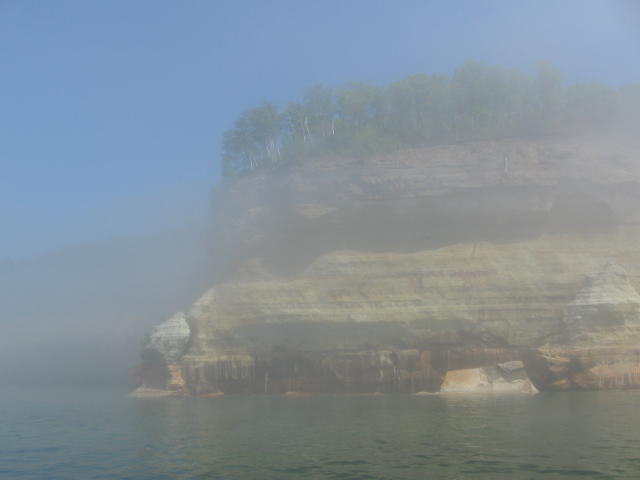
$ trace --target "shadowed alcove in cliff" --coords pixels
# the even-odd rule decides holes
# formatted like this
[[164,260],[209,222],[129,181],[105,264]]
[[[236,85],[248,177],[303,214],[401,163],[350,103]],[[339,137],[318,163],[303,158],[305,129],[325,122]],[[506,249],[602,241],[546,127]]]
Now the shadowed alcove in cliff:
[[290,213],[291,208],[286,208],[268,229],[265,240],[252,248],[246,255],[259,257],[269,272],[281,276],[294,276],[300,273],[321,255],[338,250],[408,253],[437,249],[451,244],[490,242],[499,244],[534,239],[546,233],[573,233],[587,235],[610,231],[620,226],[620,219],[612,207],[596,195],[581,191],[557,193],[550,189],[519,187],[504,187],[452,193],[434,198],[390,199],[357,206],[347,205],[317,218],[309,219]]

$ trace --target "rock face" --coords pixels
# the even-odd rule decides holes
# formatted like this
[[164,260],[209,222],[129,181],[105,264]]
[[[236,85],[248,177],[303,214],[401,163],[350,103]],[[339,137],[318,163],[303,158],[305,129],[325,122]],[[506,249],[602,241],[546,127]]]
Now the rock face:
[[217,282],[194,303],[181,322],[152,334],[149,352],[158,352],[167,367],[160,381],[151,381],[149,372],[142,374],[142,384],[177,387],[192,394],[315,392],[404,392],[439,391],[450,371],[482,368],[494,387],[500,384],[498,365],[521,359],[538,389],[615,387],[634,384],[633,370],[640,283],[640,144],[602,139],[551,140],[490,142],[406,151],[365,160],[328,158],[276,171],[255,173],[221,190],[215,200],[215,250]]
[[546,390],[640,388],[640,295],[630,283],[626,271],[618,265],[610,263],[588,279],[587,284],[567,307],[563,317],[559,339],[560,343],[546,345],[532,352],[524,353],[530,377],[538,388]]
[[180,358],[184,352],[190,337],[190,327],[183,312],[179,312],[161,324],[157,326],[151,334],[148,342],[144,347],[145,349],[154,350],[160,353],[168,364],[175,364]]
[[191,333],[189,325],[183,312],[179,312],[155,328],[143,346],[142,361],[137,375],[139,386],[135,393],[136,396],[144,397],[149,396],[162,396],[169,392],[184,392],[186,387],[179,361],[185,352]]
[[522,361],[513,361],[499,364],[494,367],[487,367],[448,371],[439,392],[448,393],[535,393],[537,390],[530,381],[525,371]]
[[640,326],[640,295],[629,282],[628,274],[622,267],[609,263],[600,271],[590,277],[587,286],[578,292],[574,301],[567,306],[563,319],[564,334],[563,339],[565,343],[595,345],[624,343],[631,339],[637,342],[637,336],[631,330],[636,327]]

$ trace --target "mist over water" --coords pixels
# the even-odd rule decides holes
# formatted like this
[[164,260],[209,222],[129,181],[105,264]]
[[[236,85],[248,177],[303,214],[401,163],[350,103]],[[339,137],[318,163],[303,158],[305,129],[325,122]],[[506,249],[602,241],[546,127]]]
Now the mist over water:
[[0,267],[0,315],[5,333],[0,339],[0,377],[4,383],[29,385],[40,384],[99,385],[103,384],[130,385],[132,368],[139,362],[140,341],[158,320],[170,316],[176,309],[185,308],[210,282],[209,261],[206,245],[207,229],[206,219],[198,219],[167,231],[108,240],[98,244],[70,247],[31,259],[3,263]]
[[631,0],[501,1],[190,1],[43,2],[0,0],[0,478],[9,480],[80,479],[503,479],[639,478],[640,463],[640,162],[640,4]]

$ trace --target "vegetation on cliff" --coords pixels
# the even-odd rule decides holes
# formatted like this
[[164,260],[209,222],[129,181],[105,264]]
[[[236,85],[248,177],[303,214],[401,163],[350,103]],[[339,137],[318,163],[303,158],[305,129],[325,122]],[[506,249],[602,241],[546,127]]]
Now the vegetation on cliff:
[[450,75],[413,75],[386,86],[352,83],[336,89],[318,85],[306,88],[301,102],[292,101],[283,109],[270,102],[243,112],[230,130],[223,135],[222,173],[225,180],[238,177],[250,171],[331,154],[362,156],[392,151],[400,148],[425,146],[464,141],[563,134],[583,134],[624,125],[640,124],[640,85],[629,85],[618,88],[599,83],[564,84],[561,72],[548,64],[539,64],[536,74],[530,75],[498,66],[489,66],[470,60]]

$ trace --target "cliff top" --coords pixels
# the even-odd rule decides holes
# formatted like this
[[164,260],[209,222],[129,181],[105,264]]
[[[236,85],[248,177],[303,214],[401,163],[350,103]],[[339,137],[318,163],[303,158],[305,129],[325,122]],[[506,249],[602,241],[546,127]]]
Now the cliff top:
[[256,171],[224,189],[226,198],[225,209],[236,203],[246,206],[293,205],[302,210],[307,209],[310,216],[326,213],[316,208],[318,203],[328,208],[346,203],[440,195],[464,189],[524,187],[532,186],[549,187],[578,184],[612,185],[640,181],[640,142],[624,137],[603,136],[599,137],[548,138],[533,140],[514,139],[510,140],[473,142],[416,149],[407,149],[385,155],[379,155],[363,160],[346,157],[326,157],[309,162],[268,170]]

